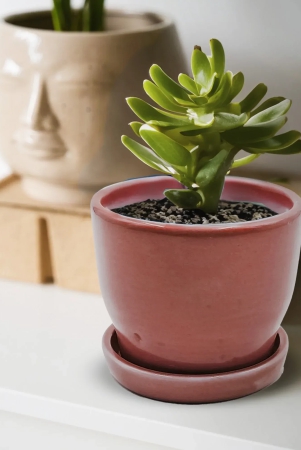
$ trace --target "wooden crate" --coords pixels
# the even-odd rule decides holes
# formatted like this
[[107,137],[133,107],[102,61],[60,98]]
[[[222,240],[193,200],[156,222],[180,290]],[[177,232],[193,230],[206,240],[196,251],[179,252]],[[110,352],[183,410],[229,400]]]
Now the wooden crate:
[[72,207],[47,204],[34,200],[26,196],[21,187],[20,179],[13,175],[1,181],[0,186],[0,277],[14,280],[37,283],[44,283],[53,282],[62,287],[82,291],[98,293],[99,291],[89,207]]

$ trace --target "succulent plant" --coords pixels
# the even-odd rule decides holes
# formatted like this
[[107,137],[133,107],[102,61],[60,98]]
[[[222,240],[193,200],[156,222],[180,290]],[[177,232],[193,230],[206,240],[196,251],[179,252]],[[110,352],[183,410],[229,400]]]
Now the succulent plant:
[[[214,38],[210,42],[211,55],[207,56],[198,45],[194,48],[191,59],[192,78],[182,72],[178,78],[178,83],[173,80],[157,65],[152,65],[150,72],[151,81],[145,80],[143,86],[150,99],[160,107],[155,107],[138,98],[127,98],[128,104],[141,121],[130,123],[131,128],[148,146],[143,145],[127,136],[122,136],[122,142],[131,152],[147,165],[166,174],[171,175],[183,185],[183,189],[169,189],[164,192],[167,198],[180,208],[199,208],[208,213],[216,212],[226,176],[230,169],[250,163],[264,153],[287,155],[301,152],[300,131],[291,131],[276,135],[287,121],[286,114],[291,105],[291,101],[282,97],[270,98],[258,105],[267,93],[267,85],[259,84],[241,101],[235,103],[235,98],[243,88],[244,76],[242,72],[235,74],[225,70],[225,56],[222,44]],[[250,155],[235,161],[235,157],[242,148]]]
[[71,0],[53,0],[52,17],[54,30],[59,31],[103,31],[104,27],[104,0],[85,0],[82,9],[72,9]]

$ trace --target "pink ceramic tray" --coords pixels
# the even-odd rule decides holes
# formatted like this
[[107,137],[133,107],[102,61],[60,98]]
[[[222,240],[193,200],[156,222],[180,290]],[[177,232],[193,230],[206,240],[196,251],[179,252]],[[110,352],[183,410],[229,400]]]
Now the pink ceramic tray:
[[125,388],[137,394],[154,399],[168,402],[183,403],[205,403],[229,400],[249,395],[262,389],[276,382],[282,374],[288,348],[288,337],[283,328],[279,329],[273,354],[262,362],[244,369],[214,374],[204,374],[196,375],[169,373],[160,372],[143,368],[125,360],[120,354],[116,332],[112,324],[106,331],[103,337],[103,349],[111,374]]

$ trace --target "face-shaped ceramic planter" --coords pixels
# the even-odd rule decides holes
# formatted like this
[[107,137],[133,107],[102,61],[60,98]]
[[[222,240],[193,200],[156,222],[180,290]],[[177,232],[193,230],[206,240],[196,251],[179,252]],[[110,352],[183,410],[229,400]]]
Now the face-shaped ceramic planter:
[[0,151],[15,173],[21,175],[26,191],[33,197],[52,202],[85,203],[89,201],[93,193],[102,186],[126,179],[151,174],[150,170],[127,151],[120,142],[120,135],[127,131],[127,124],[134,118],[124,99],[130,91],[133,96],[142,96],[141,81],[148,76],[148,69],[152,63],[160,63],[171,76],[185,70],[186,64],[183,57],[174,25],[167,19],[160,16],[147,14],[139,15],[110,11],[107,15],[107,31],[101,33],[55,32],[51,30],[50,12],[44,12],[7,17],[0,25]]
[[164,189],[178,187],[178,182],[168,177],[156,177],[120,183],[99,191],[92,199],[92,214],[100,283],[104,300],[117,333],[121,355],[134,364],[155,370],[178,373],[216,373],[248,367],[266,359],[271,355],[278,330],[291,300],[296,277],[301,242],[301,200],[298,195],[284,188],[268,183],[247,179],[232,177],[227,178],[223,195],[224,199],[236,201],[251,201],[264,204],[277,212],[276,216],[267,219],[245,223],[216,225],[182,225],[157,223],[124,217],[112,212],[111,208],[117,207],[151,198],[162,198]]

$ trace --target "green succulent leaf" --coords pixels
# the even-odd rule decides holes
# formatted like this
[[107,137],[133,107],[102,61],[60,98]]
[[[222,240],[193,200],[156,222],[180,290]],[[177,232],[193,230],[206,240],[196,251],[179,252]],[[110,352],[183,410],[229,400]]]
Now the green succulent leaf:
[[206,87],[202,87],[200,90],[200,96],[207,96],[205,95],[211,96],[211,92],[213,96],[213,88],[215,84],[216,77],[216,73],[214,73],[210,81]]
[[136,121],[134,121],[129,124],[134,132],[139,138],[140,136],[139,131],[141,127],[143,124],[143,123]]
[[156,103],[161,107],[167,110],[169,110],[174,112],[185,113],[187,109],[181,106],[180,106],[174,101],[172,97],[171,98],[166,96],[155,84],[148,80],[145,80],[143,84],[144,89],[148,96]]
[[212,113],[207,113],[202,109],[199,110],[195,109],[193,110],[189,110],[188,112],[195,125],[204,128],[208,127],[213,123],[214,119],[214,114]]
[[212,78],[213,80],[213,74],[211,70],[211,66],[207,56],[202,51],[200,48],[196,47],[193,52],[191,62],[191,67],[195,82],[199,85],[205,88],[205,90],[210,88],[213,83]]
[[281,155],[288,155],[297,154],[301,153],[301,140],[299,140],[297,141],[291,145],[283,149],[279,150],[269,151],[270,154]]
[[178,116],[170,114],[164,111],[160,111],[139,98],[131,97],[132,98],[127,98],[127,102],[133,111],[139,118],[145,122],[153,125],[162,126],[184,126],[190,123],[189,119],[185,116]]
[[195,81],[187,75],[182,73],[180,75],[179,73],[178,79],[179,83],[186,89],[197,96],[199,95],[198,90],[196,86]]
[[259,83],[245,98],[245,99],[240,102],[241,112],[249,112],[254,108],[256,107],[259,102],[263,99],[267,92],[267,87],[264,83]]
[[191,101],[189,97],[188,92],[181,86],[173,80],[157,65],[152,65],[149,72],[152,79],[157,86],[164,92],[173,97],[183,105],[191,105]]
[[181,130],[181,134],[184,136],[190,137],[193,136],[198,136],[203,134],[204,130],[204,128],[199,128],[201,127],[197,126],[193,129],[189,128]]
[[284,100],[286,99],[283,97],[277,96],[279,97],[273,97],[265,101],[254,110],[251,111],[251,117],[266,109],[278,104]]
[[286,117],[279,117],[271,121],[249,126],[245,125],[242,127],[224,132],[223,137],[230,143],[236,146],[246,147],[246,144],[255,143],[273,137],[286,122]]
[[291,101],[287,99],[286,99],[281,102],[275,105],[261,111],[249,119],[249,120],[245,126],[249,126],[261,123],[270,121],[279,117],[283,115],[290,109],[291,105]]
[[208,108],[216,108],[223,105],[227,98],[230,92],[231,88],[233,75],[232,72],[228,71],[223,76],[220,83],[219,87],[217,91],[208,101]]
[[241,91],[244,85],[244,76],[242,72],[239,72],[233,76],[232,83],[229,93],[225,101],[226,104],[230,103]]
[[201,106],[205,107],[204,106],[208,103],[208,101],[205,97],[197,96],[193,94],[189,95],[189,96],[193,103],[195,103],[196,107]]
[[209,213],[213,213],[217,211],[218,204],[224,185],[225,177],[231,166],[234,158],[238,150],[234,149],[230,150],[222,149],[211,159],[205,163],[196,176],[196,181],[201,191],[203,203],[202,208]]
[[243,166],[248,164],[259,157],[261,155],[259,154],[252,154],[234,161],[231,166],[231,169]]
[[140,130],[140,135],[145,142],[154,150],[159,157],[170,164],[178,166],[186,166],[190,161],[191,156],[188,150],[180,144],[175,141],[169,137],[151,127],[147,125],[143,125]]
[[121,139],[123,144],[137,157],[143,162],[150,167],[154,169],[162,172],[167,174],[171,173],[158,156],[152,151],[148,148],[144,146],[132,139],[124,135],[123,135]]
[[217,131],[222,132],[228,130],[229,130],[243,126],[248,120],[249,116],[249,114],[245,113],[238,115],[220,112],[215,114],[215,119],[213,124],[212,125],[211,130],[213,131]]
[[185,136],[196,136],[202,134],[213,133],[219,132],[219,133],[236,128],[243,126],[249,118],[249,114],[245,113],[238,115],[221,112],[214,114],[214,120],[209,128],[203,129],[199,128],[193,129],[189,128],[180,132]]
[[219,178],[220,176],[224,177],[229,169],[232,163],[235,153],[234,151],[230,151],[223,149],[216,155],[205,164],[199,171],[196,177],[196,182],[200,188],[205,187],[211,184],[215,180]]
[[289,147],[296,142],[300,138],[301,134],[300,132],[294,130],[275,136],[274,137],[260,142],[252,145],[251,147],[246,149],[251,153],[270,153],[284,149]]
[[195,191],[188,189],[170,189],[164,191],[164,194],[169,200],[180,208],[191,209],[199,208],[202,202],[201,196]]
[[211,59],[212,73],[216,72],[218,78],[221,78],[224,72],[225,68],[225,55],[224,50],[222,45],[219,41],[215,39],[211,39],[210,42],[211,51],[212,55]]
[[222,107],[218,108],[215,109],[216,113],[222,112],[236,115],[240,115],[241,113],[241,109],[239,103],[231,103],[227,105],[225,102]]

